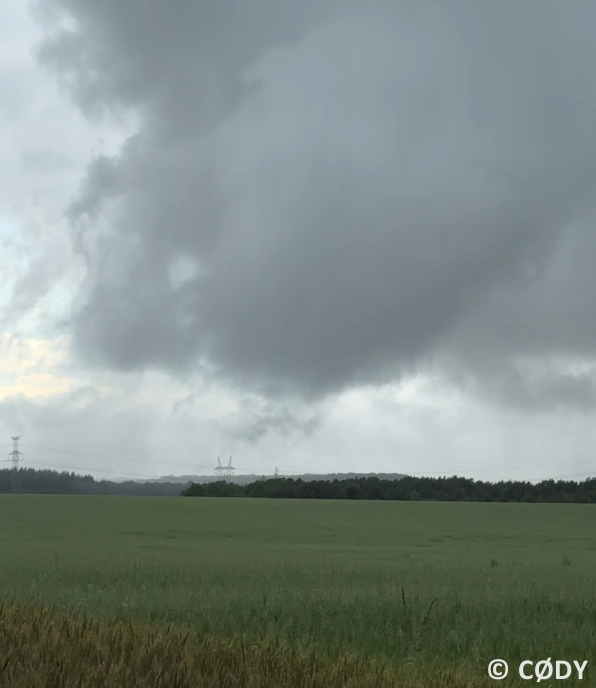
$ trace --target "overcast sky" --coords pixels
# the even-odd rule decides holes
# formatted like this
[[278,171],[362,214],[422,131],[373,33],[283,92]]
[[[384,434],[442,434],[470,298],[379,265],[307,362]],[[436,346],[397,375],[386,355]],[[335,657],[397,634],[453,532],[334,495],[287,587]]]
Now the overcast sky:
[[553,1],[313,0],[37,0],[0,0],[0,445],[21,434],[25,465],[90,472],[98,477],[212,473],[219,455],[243,473],[401,472],[424,475],[459,474],[481,479],[581,478],[596,474],[596,84],[596,4]]

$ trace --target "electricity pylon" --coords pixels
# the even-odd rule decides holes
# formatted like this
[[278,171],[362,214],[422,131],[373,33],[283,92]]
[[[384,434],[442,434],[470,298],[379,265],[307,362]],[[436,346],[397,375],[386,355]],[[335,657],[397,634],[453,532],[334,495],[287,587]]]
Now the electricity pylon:
[[224,476],[225,467],[221,464],[220,458],[218,456],[218,464],[216,468],[214,469],[219,479],[223,478]]
[[13,451],[9,455],[8,461],[12,461],[12,491],[13,495],[16,491],[17,485],[17,480],[20,460],[22,460],[23,454],[19,450],[19,441],[22,436],[10,436],[13,443]]
[[218,458],[218,465],[214,469],[219,478],[226,480],[232,477],[234,474],[235,469],[232,464],[232,460],[231,456],[227,465],[222,465],[219,456]]

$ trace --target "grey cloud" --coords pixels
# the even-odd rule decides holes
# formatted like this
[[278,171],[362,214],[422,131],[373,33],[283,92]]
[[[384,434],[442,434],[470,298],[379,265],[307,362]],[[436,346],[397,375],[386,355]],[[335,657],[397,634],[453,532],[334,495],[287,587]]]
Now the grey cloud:
[[[108,0],[102,3],[91,0],[37,0],[37,15],[49,30],[49,35],[39,48],[40,59],[59,75],[63,84],[71,90],[81,108],[90,115],[100,117],[110,110],[119,110],[131,106],[151,109],[146,114],[156,132],[176,138],[181,134],[194,133],[218,122],[224,113],[237,103],[242,93],[241,75],[246,65],[271,46],[294,39],[337,3],[294,3],[289,0],[254,0],[250,3],[233,0],[170,4],[162,0],[128,1]],[[60,20],[65,17],[69,20],[66,26]]]
[[574,371],[569,372],[543,365],[539,370],[529,370],[523,366],[510,363],[501,366],[495,375],[495,371],[482,370],[480,377],[483,395],[499,403],[505,402],[508,406],[522,411],[547,412],[565,409],[570,410],[592,412],[596,407],[596,375],[593,370],[580,372]]
[[[580,246],[592,243],[596,100],[592,83],[596,51],[590,29],[596,19],[596,9],[586,3],[570,11],[555,2],[451,3],[286,3],[269,1],[176,3],[91,0],[42,0],[41,5],[71,13],[75,28],[50,31],[39,58],[68,84],[79,106],[92,113],[135,109],[140,128],[115,158],[94,160],[71,211],[90,270],[72,325],[82,352],[123,369],[156,366],[179,370],[200,360],[212,362],[224,377],[271,390],[287,387],[317,394],[397,376],[434,357],[452,357],[480,376],[509,368],[513,356],[560,354],[594,356],[594,306],[586,294],[596,286],[591,258]],[[172,271],[182,258],[197,266],[184,280],[172,279]]]
[[588,361],[593,369],[596,337],[596,307],[593,296],[596,291],[596,274],[594,270],[594,257],[596,253],[596,236],[593,216],[589,214],[580,218],[559,233],[549,251],[538,258],[525,260],[515,278],[497,284],[485,297],[479,307],[470,310],[455,331],[445,339],[440,357],[445,366],[472,374],[491,396],[525,407],[542,408],[564,405],[592,409],[596,402],[593,373],[582,369]]

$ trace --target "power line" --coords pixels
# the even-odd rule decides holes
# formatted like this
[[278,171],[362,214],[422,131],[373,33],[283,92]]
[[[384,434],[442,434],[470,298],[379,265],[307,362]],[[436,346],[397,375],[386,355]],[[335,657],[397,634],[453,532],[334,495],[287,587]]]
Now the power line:
[[540,469],[563,466],[574,465],[578,465],[575,461],[567,462],[553,464],[549,464],[526,466],[502,467],[479,469],[442,470],[432,471],[421,471],[421,475],[430,474],[439,474],[443,475],[450,474],[454,475],[458,473],[498,472],[506,471]]
[[118,471],[112,471],[90,467],[71,466],[62,464],[57,464],[53,462],[46,462],[34,459],[29,461],[29,463],[38,465],[51,466],[73,471],[83,471],[95,473],[102,473],[111,475],[117,477],[121,476],[126,477],[137,477],[146,480],[156,479],[147,476],[146,474],[126,473],[116,472]]
[[42,451],[48,451],[58,453],[71,454],[75,455],[88,456],[100,458],[110,458],[120,460],[134,460],[127,457],[86,452],[82,452],[70,450],[59,449],[44,447],[39,447],[31,445],[24,445],[28,448],[34,449]]
[[[135,477],[147,480],[155,479],[149,477],[145,474],[129,473],[124,473],[112,470],[99,469],[87,466],[85,467],[60,464],[53,462],[49,462],[41,460],[31,459],[29,463],[45,466],[66,469],[66,470],[108,474],[114,476]],[[73,454],[77,454],[77,452],[67,452]]]
[[[142,459],[136,459],[131,457],[127,457],[97,453],[75,451],[55,448],[41,447],[27,444],[23,446],[28,449],[35,449],[41,451],[48,451],[56,453],[60,453],[81,456],[88,456],[98,458],[107,458],[131,462],[142,463],[146,463],[146,461]],[[177,462],[172,466],[177,467],[183,467],[211,469],[213,468],[213,464],[183,463]],[[263,468],[245,467],[238,467],[238,470],[261,472]]]
[[[120,460],[129,462],[130,461],[140,463],[146,463],[145,459],[137,459],[130,457],[126,457],[113,455],[109,455],[97,453],[83,452],[53,448],[43,447],[39,447],[31,445],[25,445],[26,448],[35,449],[41,451],[48,451],[58,453],[69,454],[79,456],[88,456],[98,458],[106,458]],[[175,466],[181,466],[197,468],[207,468],[211,469],[212,465],[192,463],[180,463],[176,462]]]
[[132,473],[119,473],[115,471],[111,471],[102,469],[98,469],[90,467],[83,468],[79,467],[71,466],[67,466],[62,464],[50,463],[37,460],[28,460],[28,463],[38,464],[73,470],[74,471],[86,471],[96,473],[103,473],[110,474],[116,476],[123,476],[138,477],[146,479],[151,479],[144,475]]
[[542,478],[536,478],[528,479],[534,481],[541,482],[550,480],[557,481],[568,479],[581,477],[585,477],[585,479],[591,478],[594,476],[584,472],[580,473],[576,473],[571,475],[559,476],[548,478],[540,477]]
[[[29,460],[28,463],[46,465],[73,471],[86,471],[96,473],[110,474],[115,477],[137,477],[146,480],[150,480],[153,478],[148,478],[146,474],[126,473],[119,473],[112,471],[90,467],[82,468],[79,466],[69,466],[61,464],[50,463],[37,460]],[[584,472],[561,476],[557,476],[549,478],[542,477],[538,478],[528,478],[527,480],[531,482],[537,482],[549,480],[561,480],[582,477],[590,478],[590,475]]]
[[[536,469],[541,470],[552,467],[567,466],[578,466],[576,462],[569,461],[552,464],[534,465],[475,469],[416,471],[419,476],[429,475],[448,475],[505,472]],[[54,448],[36,446],[26,444],[23,448],[79,456],[85,456],[99,458],[105,458],[146,464],[146,460],[91,452],[84,452]],[[118,475],[146,478],[146,475],[131,473],[121,473],[88,467],[76,467],[37,461],[36,463],[43,463],[73,470],[82,470]],[[179,467],[184,467],[198,469],[211,469],[212,465],[193,463],[181,463],[177,462],[169,467],[171,471]],[[256,474],[262,473],[262,468],[240,466],[237,470],[246,471],[252,471]],[[296,475],[300,472],[291,473],[278,471],[277,475]],[[572,476],[565,476],[557,479],[563,479],[567,477],[574,477],[584,474],[577,473]],[[534,480],[541,480],[549,478],[535,478]],[[11,445],[0,445],[10,447]]]

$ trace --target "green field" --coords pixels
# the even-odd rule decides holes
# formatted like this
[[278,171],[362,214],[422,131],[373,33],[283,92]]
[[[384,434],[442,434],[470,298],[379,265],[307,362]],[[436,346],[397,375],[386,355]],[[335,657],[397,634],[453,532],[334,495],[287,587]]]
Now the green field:
[[335,659],[351,653],[404,666],[453,668],[472,679],[480,680],[489,661],[498,656],[513,665],[524,659],[590,660],[583,683],[589,683],[596,657],[596,511],[592,505],[329,501],[2,495],[0,501],[0,600],[7,602],[37,601],[67,610],[85,610],[99,618],[171,623],[221,635],[243,634],[252,639],[274,637],[303,650],[315,646]]

